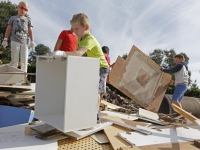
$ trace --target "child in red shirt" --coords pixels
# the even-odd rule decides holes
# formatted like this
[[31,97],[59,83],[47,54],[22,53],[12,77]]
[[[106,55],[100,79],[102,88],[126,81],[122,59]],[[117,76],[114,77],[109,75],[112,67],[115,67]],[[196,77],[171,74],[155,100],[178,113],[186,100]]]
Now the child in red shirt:
[[71,30],[63,30],[60,34],[55,45],[54,50],[55,51],[59,50],[62,51],[66,51],[64,52],[69,51],[67,52],[71,51],[75,51],[77,48],[77,37],[74,33],[73,29],[69,29]]

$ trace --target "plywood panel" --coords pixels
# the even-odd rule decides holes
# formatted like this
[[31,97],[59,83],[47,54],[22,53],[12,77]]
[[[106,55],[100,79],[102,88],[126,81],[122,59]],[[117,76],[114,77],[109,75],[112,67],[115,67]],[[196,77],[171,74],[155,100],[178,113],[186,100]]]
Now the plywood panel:
[[118,57],[117,61],[116,59],[116,64],[111,71],[110,76],[110,83],[114,86],[119,90],[129,97],[135,100],[139,104],[145,108],[152,111],[157,112],[164,96],[168,84],[171,78],[171,76],[160,71],[160,67],[153,61],[135,46],[133,46],[126,60],[122,60],[122,58]]
[[127,146],[131,146],[129,143],[117,136],[118,133],[126,132],[130,132],[131,130],[115,125],[113,125],[104,129],[104,132],[109,140],[111,145],[114,150],[116,150],[120,148],[120,147]]
[[78,140],[70,139],[70,138],[58,141],[58,150],[112,150],[111,146],[109,145],[111,144],[100,144],[98,143],[90,137],[89,136],[82,139],[77,141]]

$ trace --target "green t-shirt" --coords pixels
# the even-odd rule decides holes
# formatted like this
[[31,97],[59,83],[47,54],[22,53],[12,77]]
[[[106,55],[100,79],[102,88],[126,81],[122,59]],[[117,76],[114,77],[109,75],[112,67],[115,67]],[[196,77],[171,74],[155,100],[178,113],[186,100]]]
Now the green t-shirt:
[[86,55],[87,54],[88,57],[100,58],[100,68],[108,68],[109,66],[106,60],[100,45],[98,41],[97,41],[89,32],[83,40],[82,41],[79,37],[78,41],[78,45],[79,49],[81,47],[83,47],[87,49]]

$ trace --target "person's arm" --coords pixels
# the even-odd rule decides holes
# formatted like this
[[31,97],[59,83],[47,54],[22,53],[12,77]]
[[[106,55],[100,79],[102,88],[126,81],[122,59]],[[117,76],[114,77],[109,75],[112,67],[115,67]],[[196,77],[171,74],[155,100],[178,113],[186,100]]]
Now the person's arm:
[[8,38],[10,35],[12,28],[12,26],[10,24],[8,25],[7,26],[4,38]]
[[68,55],[79,56],[81,56],[87,52],[87,49],[83,47],[80,48],[75,51],[69,52],[65,52],[67,56]]
[[57,41],[55,45],[54,50],[55,51],[59,50],[60,47],[63,41],[62,39],[57,39]]
[[29,26],[28,29],[28,31],[30,38],[31,41],[34,41],[34,38],[32,26]]
[[171,74],[175,73],[181,70],[183,66],[182,64],[179,64],[177,65],[171,69],[162,69],[163,72]]

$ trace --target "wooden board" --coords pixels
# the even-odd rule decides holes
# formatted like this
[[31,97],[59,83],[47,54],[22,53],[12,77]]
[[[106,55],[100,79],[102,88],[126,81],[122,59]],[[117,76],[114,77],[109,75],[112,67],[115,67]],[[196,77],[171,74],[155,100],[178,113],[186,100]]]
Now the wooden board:
[[104,131],[105,134],[109,140],[111,145],[114,150],[116,150],[123,146],[131,146],[130,144],[119,137],[116,135],[119,133],[128,132],[132,131],[130,130],[116,125],[112,125],[112,126],[105,128]]
[[120,149],[118,150],[141,150],[139,148],[135,146],[130,146],[132,147],[120,147]]
[[21,95],[11,94],[13,95],[9,95],[9,96],[5,98],[8,100],[12,102],[16,102],[27,101],[32,101],[35,99],[31,98],[34,96],[30,95]]
[[176,105],[172,103],[172,105],[171,105],[175,111],[183,116],[189,120],[193,122],[196,120],[198,120],[198,118],[197,118],[186,111]]
[[115,65],[111,71],[110,74],[110,83],[123,93],[129,97],[134,100],[139,104],[150,111],[157,112],[159,108],[163,98],[169,82],[171,78],[171,75],[164,73],[161,71],[159,66],[135,46],[133,46],[126,60],[121,59],[123,58],[118,57],[118,58]]
[[107,102],[103,100],[100,102],[105,105],[109,106],[115,109],[119,109],[123,107],[120,107],[111,103]]
[[86,137],[77,141],[78,140],[71,139],[69,138],[61,140],[58,141],[58,150],[112,150],[112,149],[110,145],[111,144],[100,144],[98,143],[89,136],[87,137]]
[[0,91],[0,98],[5,98],[10,95],[11,95],[11,92],[7,91]]
[[179,143],[175,143],[159,144],[154,145],[142,146],[137,147],[141,150],[198,150],[200,149],[196,147],[193,142],[183,142]]

